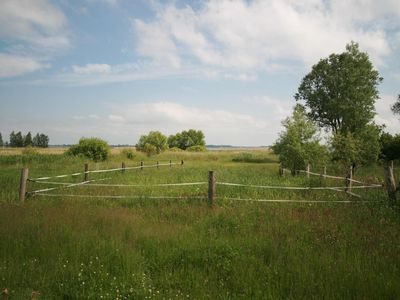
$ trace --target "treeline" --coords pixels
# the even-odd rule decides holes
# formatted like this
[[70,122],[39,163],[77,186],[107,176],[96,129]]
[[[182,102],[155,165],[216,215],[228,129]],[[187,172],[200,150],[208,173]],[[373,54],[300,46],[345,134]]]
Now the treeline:
[[47,148],[49,143],[49,137],[46,135],[42,133],[37,133],[33,138],[31,132],[29,132],[25,135],[22,134],[21,131],[16,132],[12,131],[9,137],[9,141],[4,142],[1,133],[0,134],[0,147],[11,147],[15,148],[22,147],[27,147],[29,146],[34,147]]
[[136,145],[136,149],[140,151],[144,152],[149,155],[158,154],[168,149],[173,150],[204,151],[206,150],[205,145],[205,138],[204,133],[200,130],[189,129],[168,137],[159,131],[151,131],[146,135],[142,135]]

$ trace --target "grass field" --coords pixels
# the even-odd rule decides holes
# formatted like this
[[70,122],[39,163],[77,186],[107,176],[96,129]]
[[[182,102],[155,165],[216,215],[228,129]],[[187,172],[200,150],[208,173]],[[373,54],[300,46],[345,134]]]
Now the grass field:
[[[21,167],[29,167],[30,178],[83,171],[84,159],[67,157],[61,154],[22,155],[9,152],[0,156],[0,288],[9,290],[9,299],[30,299],[31,295],[39,299],[400,299],[400,215],[386,205],[386,196],[383,190],[357,191],[367,203],[351,198],[343,193],[331,191],[287,191],[221,186],[217,187],[218,201],[210,208],[206,200],[197,198],[207,194],[207,185],[170,187],[115,187],[81,186],[54,192],[62,194],[109,196],[114,195],[133,195],[141,198],[121,199],[35,196],[28,198],[23,206],[17,205],[19,177]],[[301,176],[279,177],[276,157],[266,151],[249,151],[245,154],[235,151],[212,151],[205,153],[166,153],[149,158],[137,153],[132,161],[117,152],[105,163],[90,163],[90,170],[120,167],[122,160],[129,166],[137,166],[142,159],[146,163],[185,160],[184,165],[157,169],[131,170],[124,172],[90,174],[91,179],[110,178],[101,182],[116,184],[145,184],[207,181],[208,170],[215,170],[218,181],[264,185],[304,186],[339,185],[344,183]],[[336,200],[354,200],[354,203],[272,203],[239,201],[224,199],[237,197],[255,199]],[[377,166],[359,170],[355,177],[367,182],[382,182],[382,169]],[[190,199],[150,199],[149,196],[186,196]],[[41,183],[28,183],[29,191],[49,186]],[[57,181],[80,182],[83,177],[69,177]],[[328,168],[328,173],[343,175],[332,166]]]

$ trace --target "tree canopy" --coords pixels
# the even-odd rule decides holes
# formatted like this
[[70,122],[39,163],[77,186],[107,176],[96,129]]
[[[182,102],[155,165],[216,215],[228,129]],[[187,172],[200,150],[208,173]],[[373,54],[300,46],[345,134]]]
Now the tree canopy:
[[145,152],[149,155],[155,154],[155,153],[159,154],[160,153],[168,148],[167,139],[168,138],[159,131],[150,131],[148,135],[142,135],[136,145],[136,148],[140,151]]
[[363,129],[366,125],[372,121],[375,114],[374,104],[379,97],[377,86],[382,80],[377,70],[375,70],[366,53],[360,51],[357,43],[352,42],[346,46],[346,51],[340,54],[331,54],[328,58],[322,59],[312,67],[312,71],[304,77],[295,96],[296,101],[304,101],[306,106],[309,110],[309,117],[316,122],[320,126],[331,130],[335,133],[340,133],[344,134],[348,132],[354,133]]
[[178,133],[175,135],[170,135],[168,138],[168,144],[170,148],[172,148],[176,147],[185,150],[192,147],[198,146],[200,147],[196,147],[199,149],[205,146],[205,138],[204,133],[200,130],[189,129],[189,130]]
[[323,146],[319,144],[319,140],[317,134],[317,128],[313,122],[307,116],[304,107],[298,104],[294,109],[291,117],[282,121],[285,130],[281,132],[277,141],[272,147],[275,153],[279,155],[279,159],[282,166],[291,169],[293,175],[296,170],[304,169],[307,163],[311,163],[315,166],[325,162],[327,155],[327,149]]
[[78,144],[72,145],[66,152],[67,155],[82,156],[86,157],[95,161],[103,161],[107,159],[110,153],[110,148],[107,142],[101,139],[97,138],[81,138]]

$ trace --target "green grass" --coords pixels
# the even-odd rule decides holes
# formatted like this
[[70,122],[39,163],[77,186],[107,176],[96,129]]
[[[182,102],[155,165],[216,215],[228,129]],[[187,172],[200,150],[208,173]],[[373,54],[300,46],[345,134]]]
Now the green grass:
[[[386,196],[382,190],[356,192],[370,203],[289,203],[268,203],[220,200],[212,208],[202,199],[175,200],[131,199],[52,198],[39,196],[28,199],[23,206],[17,205],[19,174],[23,166],[29,167],[30,178],[71,173],[83,170],[85,160],[57,155],[35,155],[31,156],[0,156],[0,288],[10,289],[10,299],[29,299],[33,291],[41,292],[38,299],[297,299],[394,299],[400,298],[400,219],[398,213],[386,205]],[[342,183],[301,176],[279,178],[276,157],[267,153],[254,153],[254,157],[268,159],[268,163],[236,162],[232,160],[242,154],[227,151],[202,153],[167,153],[148,158],[137,153],[133,161],[116,154],[107,162],[89,165],[91,169],[116,168],[125,160],[127,166],[138,165],[142,159],[147,165],[156,161],[185,160],[185,165],[155,169],[135,170],[113,173],[91,174],[92,179],[111,177],[106,183],[154,183],[207,181],[207,170],[215,170],[219,181],[257,184],[315,186],[322,184],[335,185]],[[217,186],[217,194],[222,197],[261,198],[270,199],[345,200],[352,199],[342,193],[266,190]],[[125,188],[79,187],[57,191],[61,193],[100,195],[127,195],[202,196],[207,194],[207,186],[196,187],[156,188]],[[371,182],[382,181],[380,166],[361,169],[355,177]],[[47,185],[28,183],[29,191]],[[58,180],[82,181],[81,177]]]

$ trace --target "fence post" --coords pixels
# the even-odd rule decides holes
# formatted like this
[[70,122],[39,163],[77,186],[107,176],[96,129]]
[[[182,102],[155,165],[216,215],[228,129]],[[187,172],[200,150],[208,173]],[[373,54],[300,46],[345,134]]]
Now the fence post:
[[209,204],[212,205],[213,205],[215,199],[216,193],[216,180],[214,171],[209,171],[208,189],[208,196]]
[[172,161],[170,159],[169,163],[169,166],[172,167]]
[[307,167],[307,178],[311,177],[310,176],[309,171],[310,173],[310,165],[308,162]]
[[140,166],[141,166],[141,170],[143,170],[144,163],[142,162],[144,161],[141,161]]
[[84,181],[88,181],[89,179],[89,168],[88,163],[85,163],[84,168]]
[[159,169],[159,161],[157,161],[157,169]]
[[122,173],[126,172],[125,171],[125,164],[126,163],[122,162],[121,169]]
[[396,203],[396,185],[393,173],[393,169],[391,165],[389,164],[385,164],[384,167],[384,172],[385,184],[389,199],[390,204],[392,204],[392,205]]
[[28,176],[29,171],[28,168],[23,168],[21,171],[20,183],[19,196],[19,200],[20,204],[23,204],[25,200],[26,194],[26,187]]
[[324,166],[323,171],[324,178],[326,176],[327,172],[327,168],[328,167]]
[[281,164],[279,166],[279,175],[282,176],[284,175],[284,171]]
[[352,189],[352,184],[353,174],[353,170],[352,166],[350,166],[349,171],[349,190],[351,193]]
[[184,160],[181,160],[181,165],[183,165],[184,164]]

